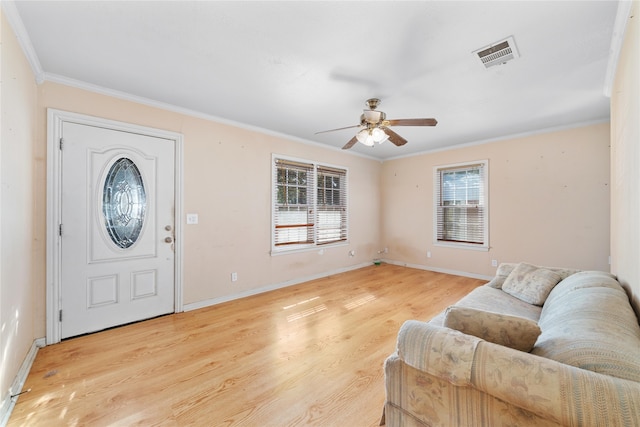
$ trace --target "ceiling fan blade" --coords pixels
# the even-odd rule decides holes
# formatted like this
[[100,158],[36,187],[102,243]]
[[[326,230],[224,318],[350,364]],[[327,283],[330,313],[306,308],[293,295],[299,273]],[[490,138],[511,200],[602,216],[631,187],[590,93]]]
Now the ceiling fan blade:
[[347,129],[356,128],[360,126],[361,125],[352,125],[354,126],[350,126],[339,128],[327,130],[317,132],[314,134],[318,134],[330,132]]
[[402,119],[388,120],[388,126],[434,126],[437,124],[437,120],[433,118],[416,118],[412,119]]
[[401,146],[407,143],[407,140],[401,136],[390,129],[388,128],[384,128],[384,132],[389,136],[389,141],[390,141],[397,146]]
[[345,144],[346,145],[341,148],[343,149],[348,149],[352,147],[357,142],[357,138],[355,136],[350,140]]

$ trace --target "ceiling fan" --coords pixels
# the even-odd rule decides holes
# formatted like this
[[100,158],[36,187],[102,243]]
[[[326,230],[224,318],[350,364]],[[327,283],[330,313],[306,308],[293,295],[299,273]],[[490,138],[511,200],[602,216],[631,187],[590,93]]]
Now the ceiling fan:
[[407,140],[389,128],[389,126],[436,126],[437,120],[433,118],[423,118],[387,120],[384,112],[376,110],[377,106],[381,101],[376,98],[372,98],[365,101],[369,108],[365,109],[360,117],[360,124],[346,127],[317,132],[317,134],[358,127],[362,129],[342,148],[344,149],[350,149],[356,142],[360,142],[368,146],[373,146],[377,143],[381,143],[387,140],[387,139],[397,146],[401,146],[407,143]]

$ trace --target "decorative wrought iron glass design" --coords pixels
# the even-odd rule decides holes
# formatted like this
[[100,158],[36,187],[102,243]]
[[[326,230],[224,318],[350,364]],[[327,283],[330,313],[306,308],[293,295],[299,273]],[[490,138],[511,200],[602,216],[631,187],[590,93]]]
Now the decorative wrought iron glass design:
[[105,220],[105,226],[111,239],[119,248],[126,249],[133,245],[139,238],[144,223],[146,207],[146,193],[141,174],[134,162],[124,157],[117,160],[110,169],[106,178],[103,191],[103,212]]

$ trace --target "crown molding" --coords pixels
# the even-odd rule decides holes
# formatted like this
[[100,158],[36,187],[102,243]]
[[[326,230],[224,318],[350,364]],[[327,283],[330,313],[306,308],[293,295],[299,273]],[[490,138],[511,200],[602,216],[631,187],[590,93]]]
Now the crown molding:
[[[51,73],[42,73],[43,81],[60,84],[119,99],[164,110],[173,112],[187,116],[223,124],[280,138],[286,139],[328,150],[345,152],[342,149],[324,144],[259,127],[231,120],[190,109],[166,103],[97,85],[55,74]],[[373,160],[380,161],[380,159],[355,152],[348,152],[348,154],[366,158]]]
[[459,149],[513,139],[519,139],[542,134],[557,132],[568,130],[610,122],[610,118],[603,118],[588,121],[576,122],[568,124],[544,128],[534,130],[525,132],[511,134],[499,136],[492,138],[461,143],[440,148],[428,150],[410,154],[392,157],[384,159],[385,162],[405,158],[431,154]]
[[15,35],[30,65],[36,81],[39,84],[43,83],[45,79],[44,77],[45,73],[37,56],[29,36],[23,23],[19,13],[13,0],[3,0],[1,2],[2,10],[6,17],[9,24],[12,28]]

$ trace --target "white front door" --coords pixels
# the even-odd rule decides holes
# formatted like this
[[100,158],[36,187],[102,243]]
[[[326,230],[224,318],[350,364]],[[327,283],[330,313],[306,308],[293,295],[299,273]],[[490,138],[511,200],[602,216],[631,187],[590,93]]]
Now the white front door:
[[168,139],[72,122],[62,122],[61,134],[62,138],[60,186],[61,190],[60,225],[60,286],[59,305],[60,337],[65,338],[174,312],[174,287],[175,173],[174,169],[175,141]]

